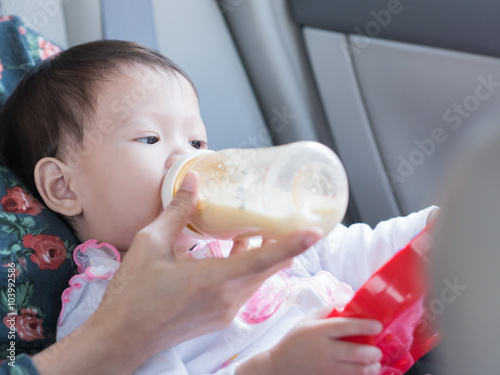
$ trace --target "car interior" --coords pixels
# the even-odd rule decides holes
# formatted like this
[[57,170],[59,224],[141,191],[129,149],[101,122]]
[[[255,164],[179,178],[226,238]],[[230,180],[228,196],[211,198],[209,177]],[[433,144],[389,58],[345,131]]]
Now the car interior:
[[[197,87],[202,117],[206,125],[210,149],[263,147],[303,140],[318,141],[333,149],[341,159],[348,175],[350,198],[344,224],[363,222],[372,226],[391,217],[409,214],[433,204],[440,205],[448,198],[443,191],[451,171],[460,167],[462,156],[478,148],[496,132],[500,109],[500,45],[495,36],[500,34],[500,0],[435,0],[431,2],[406,0],[152,0],[1,0],[1,13],[19,15],[27,25],[63,48],[98,39],[119,39],[136,41],[158,50],[184,69]],[[408,374],[433,374],[444,373],[439,360],[431,354],[415,364]]]

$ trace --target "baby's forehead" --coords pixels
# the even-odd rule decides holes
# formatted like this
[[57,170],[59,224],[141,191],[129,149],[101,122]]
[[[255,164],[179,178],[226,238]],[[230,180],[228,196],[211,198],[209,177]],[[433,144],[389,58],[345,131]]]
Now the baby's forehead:
[[[198,107],[198,98],[197,93],[191,81],[182,74],[174,70],[156,69],[134,64],[128,64],[113,72],[99,83],[94,98],[94,110],[84,125],[85,130],[91,129],[103,121],[103,117],[110,118],[114,121],[124,121],[147,110],[162,112],[167,102],[178,99],[181,106],[188,103],[189,108]],[[170,111],[165,107],[165,112]]]
[[132,96],[138,99],[160,86],[164,86],[172,89],[176,88],[180,85],[184,90],[192,90],[197,97],[197,92],[191,81],[181,73],[173,69],[169,69],[158,67],[153,67],[137,63],[132,63],[128,64],[122,64],[115,70],[108,72],[108,74],[98,85],[96,93],[96,98],[97,102],[110,95],[123,98],[127,96]]

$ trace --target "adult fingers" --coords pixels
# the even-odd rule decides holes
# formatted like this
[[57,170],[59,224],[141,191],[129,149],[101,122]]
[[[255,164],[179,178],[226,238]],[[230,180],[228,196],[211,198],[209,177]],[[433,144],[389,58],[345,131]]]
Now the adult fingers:
[[249,243],[249,239],[244,239],[240,240],[234,241],[230,254],[232,255],[243,252],[248,250]]
[[272,239],[263,239],[262,242],[261,246],[268,245],[276,242],[276,240]]
[[314,231],[296,234],[285,240],[268,245],[246,252],[242,252],[229,257],[227,260],[230,265],[227,277],[235,279],[248,276],[257,275],[266,278],[270,276],[282,268],[284,263],[303,252],[321,238],[321,234]]
[[[186,174],[173,199],[169,205],[165,209],[151,224],[139,232],[139,234],[145,234],[148,239],[151,247],[149,255],[154,256],[153,252],[158,251],[158,255],[163,255],[172,256],[171,252],[172,244],[183,229],[189,222],[196,209],[197,199],[198,177],[197,173],[191,171]],[[165,249],[169,249],[169,253],[164,253]]]

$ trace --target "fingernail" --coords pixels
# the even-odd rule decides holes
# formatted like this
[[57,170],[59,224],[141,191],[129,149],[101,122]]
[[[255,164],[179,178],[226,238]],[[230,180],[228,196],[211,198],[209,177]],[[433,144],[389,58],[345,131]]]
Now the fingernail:
[[197,184],[197,176],[195,172],[188,172],[185,176],[180,186],[179,185],[179,190],[183,190],[188,192],[191,193],[195,191]]
[[376,321],[374,321],[370,323],[370,330],[373,334],[377,334],[381,332],[383,330],[383,326],[380,322]]
[[380,363],[376,363],[366,368],[365,374],[368,375],[377,375],[379,374],[381,369],[381,365]]
[[371,361],[380,361],[382,358],[383,354],[380,348],[379,348],[375,346],[368,346],[365,350],[365,357]]
[[316,233],[314,234],[307,234],[302,240],[303,244],[308,248],[315,244],[318,240],[322,237],[320,233]]

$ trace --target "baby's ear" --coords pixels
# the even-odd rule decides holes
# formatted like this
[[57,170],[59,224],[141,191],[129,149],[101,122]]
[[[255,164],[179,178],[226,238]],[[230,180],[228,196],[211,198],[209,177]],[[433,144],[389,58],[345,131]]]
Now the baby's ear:
[[53,211],[68,217],[79,215],[82,211],[82,206],[75,191],[72,190],[72,169],[65,163],[53,157],[46,157],[38,161],[35,167],[34,176],[37,189],[47,207]]

